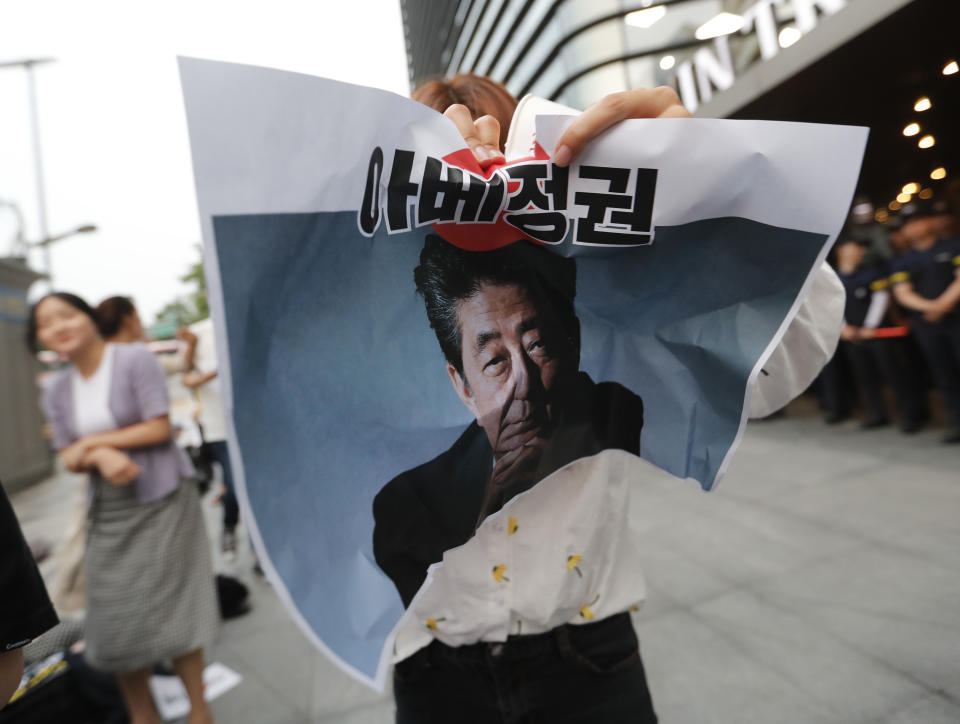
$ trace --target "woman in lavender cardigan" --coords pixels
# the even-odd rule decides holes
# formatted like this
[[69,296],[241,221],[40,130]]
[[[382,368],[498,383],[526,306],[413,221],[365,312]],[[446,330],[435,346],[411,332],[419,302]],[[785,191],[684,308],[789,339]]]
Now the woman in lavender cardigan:
[[192,472],[172,441],[164,373],[144,345],[105,343],[93,310],[78,296],[58,292],[42,298],[31,311],[29,339],[67,357],[73,366],[59,374],[45,391],[44,406],[55,444],[68,470],[90,473],[87,585],[86,656],[92,666],[115,674],[134,724],[160,724],[148,685],[151,666],[171,658],[191,700],[190,724],[208,724],[214,720],[202,694],[203,647],[212,642],[219,621],[209,549],[196,489],[180,481]]

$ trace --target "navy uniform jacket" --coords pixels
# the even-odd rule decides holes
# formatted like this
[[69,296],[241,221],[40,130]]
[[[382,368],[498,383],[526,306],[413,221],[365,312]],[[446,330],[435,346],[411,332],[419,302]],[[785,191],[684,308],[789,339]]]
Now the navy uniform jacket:
[[885,265],[859,266],[852,274],[843,274],[838,269],[837,273],[846,291],[845,313],[844,318],[846,323],[858,327],[862,326],[868,312],[873,294],[887,288],[889,272]]
[[[494,461],[493,452],[484,430],[474,421],[449,449],[434,459],[394,478],[376,496],[373,506],[375,522],[373,549],[378,565],[395,583],[405,606],[409,604],[425,579],[428,566],[441,560],[445,551],[460,546],[472,537],[477,527],[486,487],[490,479]],[[541,458],[535,477],[537,481],[574,460],[595,454],[605,449],[620,449],[639,455],[643,412],[642,399],[620,384],[607,382],[596,384],[584,373],[579,372],[570,403],[564,406],[563,418],[551,437],[549,446]]]
[[[909,281],[917,294],[928,299],[935,299],[956,279],[956,270],[960,265],[960,239],[956,239],[939,240],[929,249],[925,251],[911,250],[892,262],[893,273],[890,278],[890,283],[895,284]],[[905,310],[914,316],[922,316],[916,310]]]

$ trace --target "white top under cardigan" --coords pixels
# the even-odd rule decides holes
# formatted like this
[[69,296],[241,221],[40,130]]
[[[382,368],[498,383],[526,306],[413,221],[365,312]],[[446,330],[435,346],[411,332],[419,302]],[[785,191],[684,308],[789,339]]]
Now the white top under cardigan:
[[118,424],[109,408],[109,400],[113,368],[114,345],[107,343],[101,361],[97,369],[91,377],[85,379],[75,367],[71,372],[71,380],[74,404],[75,429],[80,437],[118,429]]

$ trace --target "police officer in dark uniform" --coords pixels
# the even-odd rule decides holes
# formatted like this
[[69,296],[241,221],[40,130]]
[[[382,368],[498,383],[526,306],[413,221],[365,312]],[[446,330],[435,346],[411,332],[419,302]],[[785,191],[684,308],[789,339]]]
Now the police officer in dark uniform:
[[894,260],[890,279],[896,299],[911,317],[911,329],[931,369],[942,394],[952,427],[943,442],[960,443],[960,309],[960,239],[942,237],[943,219],[949,216],[948,208],[931,203],[917,202],[905,205],[901,214],[904,218],[903,233],[911,245],[911,250]]
[[844,235],[835,248],[837,274],[845,287],[846,299],[843,327],[837,353],[824,375],[826,401],[830,414],[827,422],[837,422],[848,416],[847,389],[843,382],[843,363],[848,364],[856,387],[866,410],[866,418],[862,424],[864,430],[888,425],[890,421],[883,395],[881,380],[885,381],[895,392],[903,431],[909,433],[919,430],[926,416],[921,387],[906,374],[897,340],[875,338],[875,330],[881,326],[889,326],[889,310],[888,269],[885,264],[864,264],[869,239]]

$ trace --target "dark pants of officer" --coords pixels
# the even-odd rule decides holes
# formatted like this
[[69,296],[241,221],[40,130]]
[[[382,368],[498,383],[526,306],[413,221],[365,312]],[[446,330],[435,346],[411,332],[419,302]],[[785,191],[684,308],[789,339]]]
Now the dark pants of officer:
[[846,418],[850,413],[851,391],[850,387],[847,383],[850,375],[847,369],[847,361],[840,345],[830,360],[824,367],[819,378],[819,393],[822,406],[837,419]]
[[899,340],[885,339],[874,339],[857,343],[841,342],[841,346],[849,361],[854,374],[856,385],[862,395],[868,421],[880,421],[888,418],[880,381],[885,381],[894,392],[902,425],[909,426],[918,424],[927,416],[922,383],[920,379],[912,379],[907,375]]
[[926,418],[925,391],[921,380],[910,375],[907,371],[904,350],[899,340],[876,339],[857,342],[841,341],[834,357],[823,370],[823,401],[828,410],[841,419],[849,414],[851,388],[847,381],[847,366],[853,383],[865,407],[867,422],[876,422],[889,420],[883,395],[882,382],[886,382],[894,392],[902,426],[912,426],[918,424]]
[[504,643],[482,643],[450,648],[437,640],[396,666],[393,679],[398,724],[653,724],[657,722],[647,685],[636,636],[628,613],[622,613],[592,624],[561,626],[543,634],[512,636]]
[[930,323],[918,318],[912,325],[912,331],[925,357],[943,397],[946,409],[954,428],[960,429],[960,314],[953,313],[938,323]]

